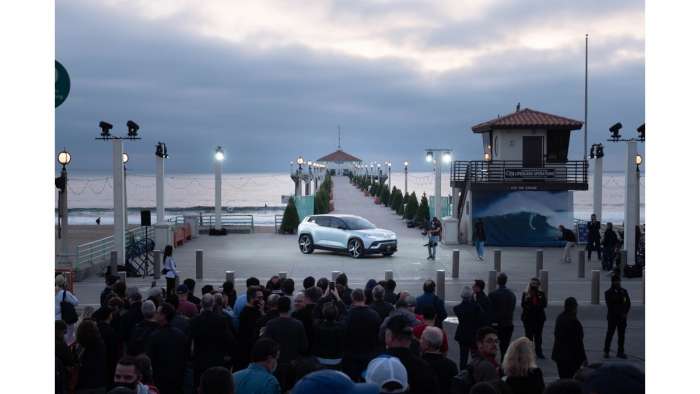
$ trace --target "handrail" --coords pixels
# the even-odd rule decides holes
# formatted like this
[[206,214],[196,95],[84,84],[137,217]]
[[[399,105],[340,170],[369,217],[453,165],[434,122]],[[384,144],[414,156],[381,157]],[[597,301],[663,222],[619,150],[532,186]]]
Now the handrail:
[[[254,216],[249,214],[221,214],[221,226],[242,226],[249,227],[252,233],[254,230]],[[214,226],[216,222],[216,214],[207,214],[205,215],[200,215],[200,226]]]
[[[111,252],[114,248],[114,243],[113,236],[109,236],[97,240],[78,245],[76,248],[76,258],[73,264],[73,269],[77,269],[85,264],[93,265],[108,258]],[[145,227],[139,226],[125,231],[125,239],[128,239],[131,235],[136,240],[143,238],[145,235]]]
[[460,182],[473,183],[529,182],[534,181],[560,183],[588,183],[588,162],[584,160],[560,162],[544,162],[540,167],[531,167],[525,166],[522,160],[493,160],[491,161],[457,161],[453,162],[450,181],[453,185]]

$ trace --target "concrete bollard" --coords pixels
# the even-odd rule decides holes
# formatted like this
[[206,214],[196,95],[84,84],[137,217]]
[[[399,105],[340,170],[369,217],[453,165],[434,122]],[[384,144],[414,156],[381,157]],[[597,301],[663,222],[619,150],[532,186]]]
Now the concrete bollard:
[[645,270],[642,271],[641,290],[641,295],[642,305],[646,304],[645,303]]
[[126,271],[120,271],[122,272],[118,272],[119,280],[126,284],[126,281],[127,275]]
[[497,272],[501,272],[502,267],[501,264],[501,250],[494,250],[494,270]]
[[162,252],[159,250],[154,250],[153,253],[153,278],[156,279],[160,279],[161,275],[161,266]]
[[490,293],[496,290],[496,284],[498,272],[494,270],[489,271],[487,286],[487,292]]
[[201,280],[199,279],[203,279],[203,250],[197,248],[196,253],[196,279]]
[[386,281],[391,280],[393,280],[393,270],[385,270],[385,279]]
[[539,277],[540,272],[543,268],[543,259],[544,261],[543,255],[543,251],[542,249],[538,249],[536,253],[536,273],[535,277]]
[[118,275],[118,263],[117,261],[118,255],[117,251],[111,251],[110,254],[110,271],[111,275],[116,276]]
[[578,278],[585,278],[585,251],[581,250],[580,252],[579,250],[578,261]]
[[226,271],[225,274],[225,281],[234,283],[235,285],[235,271]]
[[436,271],[437,293],[438,297],[439,297],[444,300],[445,296],[445,270],[438,270]]
[[287,272],[279,272],[278,277],[279,275],[280,279],[284,279],[287,278]]
[[452,255],[452,278],[459,278],[459,260],[460,254],[459,250],[455,249],[454,248]]
[[546,270],[541,270],[540,273],[541,290],[545,293],[545,295],[549,300],[548,285],[549,281],[548,280],[548,271]]
[[600,270],[592,270],[591,289],[591,304],[596,305],[600,305]]

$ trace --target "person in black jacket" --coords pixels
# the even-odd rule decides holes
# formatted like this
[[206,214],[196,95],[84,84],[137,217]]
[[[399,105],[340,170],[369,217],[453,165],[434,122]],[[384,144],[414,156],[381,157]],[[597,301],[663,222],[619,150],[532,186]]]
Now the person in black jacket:
[[571,379],[581,366],[587,364],[587,358],[583,341],[584,335],[583,328],[580,322],[577,318],[577,302],[575,298],[570,297],[565,300],[565,309],[557,318],[555,325],[554,337],[554,344],[552,354],[552,358],[556,363],[560,379]]
[[481,218],[478,218],[474,226],[473,240],[477,253],[477,257],[480,261],[484,261],[484,247],[486,239],[486,234],[484,224]]
[[247,290],[245,295],[247,302],[241,311],[239,318],[239,325],[237,341],[238,346],[237,351],[238,361],[236,365],[236,370],[246,368],[250,358],[250,353],[253,346],[258,339],[259,335],[259,329],[257,323],[263,315],[264,307],[264,297],[262,287],[255,285],[251,285]]
[[322,305],[322,319],[316,322],[314,326],[314,340],[311,344],[311,354],[316,357],[319,363],[329,368],[339,369],[341,364],[344,352],[346,329],[343,322],[338,321],[338,311],[337,304],[333,302],[328,302]]
[[489,298],[484,291],[485,287],[485,282],[480,279],[476,279],[473,284],[472,288],[476,302],[480,305],[483,311],[481,322],[479,323],[480,327],[490,325],[491,323],[491,303]]
[[303,323],[307,339],[311,342],[313,339],[313,329],[314,311],[318,302],[322,295],[321,289],[315,286],[313,286],[304,290],[304,304],[303,308],[292,313],[291,316]]
[[345,318],[346,333],[344,354],[342,364],[343,371],[349,375],[353,380],[358,381],[362,372],[366,369],[368,363],[378,352],[378,334],[381,321],[378,314],[365,304],[364,289],[354,289],[351,294],[353,303]]
[[409,393],[422,394],[439,393],[439,386],[436,374],[427,362],[419,357],[413,354],[410,348],[413,337],[413,332],[410,321],[403,315],[395,315],[388,320],[385,336],[385,342],[387,346],[387,353],[392,356],[397,357],[408,371]]
[[274,340],[279,346],[278,368],[275,372],[275,376],[280,384],[283,392],[292,388],[293,382],[292,363],[296,361],[303,355],[307,354],[309,344],[304,326],[301,321],[290,316],[291,303],[290,298],[283,297],[278,300],[278,305],[279,317],[269,321],[266,325],[263,336]]
[[105,374],[105,381],[110,382],[113,376],[118,361],[122,355],[122,346],[117,334],[111,326],[112,310],[104,307],[100,307],[93,313],[92,318],[96,321],[99,332],[105,346],[106,363]]
[[77,328],[76,337],[75,359],[77,360],[78,368],[78,379],[75,388],[75,392],[80,393],[83,389],[87,392],[98,392],[101,390],[105,390],[109,382],[105,377],[106,362],[105,351],[105,347],[96,324],[92,319],[84,319]]
[[514,327],[513,322],[513,318],[516,302],[516,297],[514,293],[506,287],[508,276],[504,273],[500,273],[497,278],[498,289],[491,292],[488,296],[491,306],[491,325],[498,331],[499,344],[502,362],[512,337]]
[[438,380],[439,394],[449,394],[451,389],[451,384],[452,378],[458,374],[458,369],[456,364],[445,356],[441,350],[445,333],[440,329],[436,327],[426,327],[420,338],[420,346],[422,353],[422,359],[426,361],[432,368]]
[[483,318],[483,311],[477,302],[475,301],[472,288],[466,285],[461,292],[462,302],[453,308],[454,313],[457,317],[459,322],[455,335],[455,340],[459,343],[460,349],[460,360],[459,364],[460,370],[465,369],[468,363],[470,353],[476,352],[476,347],[475,343],[477,330],[481,327],[480,324]]
[[593,251],[597,252],[598,260],[601,261],[600,228],[600,223],[597,219],[595,214],[591,214],[591,220],[587,224],[587,235],[588,233],[587,242],[587,259],[590,263],[592,250]]
[[234,339],[226,317],[214,313],[214,296],[208,293],[202,296],[201,300],[202,312],[190,321],[190,340],[191,344],[195,387],[199,385],[199,379],[202,373],[207,369],[214,366],[224,366],[229,355]]
[[604,357],[609,359],[610,346],[615,330],[617,330],[618,340],[618,346],[617,357],[627,359],[624,349],[625,332],[627,324],[627,315],[631,307],[629,295],[627,291],[621,287],[621,281],[619,275],[613,275],[611,279],[611,288],[605,292],[605,299],[608,310],[607,315],[607,319],[608,323],[604,351]]
[[393,305],[385,301],[385,291],[384,287],[378,284],[372,290],[372,295],[374,302],[370,306],[370,308],[376,311],[379,315],[382,321],[388,316],[390,312],[394,310]]
[[613,266],[613,260],[615,255],[615,251],[619,241],[617,236],[613,228],[612,223],[608,222],[606,225],[606,229],[604,233],[602,245],[603,245],[603,261],[602,266],[603,270],[610,271]]
[[141,311],[143,318],[141,322],[135,325],[129,336],[130,339],[127,348],[128,355],[135,356],[144,353],[148,344],[151,334],[159,328],[159,325],[156,320],[156,307],[153,301],[147,300],[141,304]]
[[523,294],[521,302],[522,312],[521,319],[524,325],[526,337],[535,343],[535,349],[537,358],[544,359],[545,357],[542,351],[542,333],[544,324],[546,320],[545,308],[547,307],[547,299],[545,293],[540,290],[540,282],[538,278],[531,278],[529,286]]
[[183,378],[189,354],[189,345],[186,335],[179,330],[173,327],[171,323],[176,314],[176,309],[171,305],[164,302],[158,307],[157,318],[158,322],[162,327],[153,334],[146,350],[146,353],[151,360],[154,380],[156,386],[161,394],[183,394]]
[[576,242],[576,237],[572,230],[566,228],[562,225],[559,225],[559,228],[562,233],[561,240],[565,241],[564,249],[562,256],[562,263],[572,263],[571,254],[571,249],[575,248]]

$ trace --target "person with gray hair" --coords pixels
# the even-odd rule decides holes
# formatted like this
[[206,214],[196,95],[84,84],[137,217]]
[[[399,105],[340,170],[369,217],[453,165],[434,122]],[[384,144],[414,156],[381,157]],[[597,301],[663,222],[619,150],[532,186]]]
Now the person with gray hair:
[[129,355],[136,356],[145,352],[152,334],[160,328],[160,326],[156,318],[156,306],[152,301],[148,300],[141,304],[141,312],[143,317],[143,321],[139,322],[134,328],[130,336],[130,340],[127,347],[127,352]]
[[434,327],[426,327],[420,338],[420,346],[422,353],[422,357],[433,369],[438,379],[439,388],[438,393],[443,394],[450,394],[452,378],[459,373],[456,363],[449,359],[442,353],[441,349],[444,333],[440,328]]
[[479,304],[475,300],[471,286],[467,285],[463,288],[461,294],[462,302],[454,307],[453,310],[459,321],[455,336],[455,340],[459,343],[460,349],[460,361],[459,366],[461,370],[465,369],[468,363],[470,353],[474,354],[476,351],[476,346],[475,337],[476,333],[479,328],[479,322],[482,321],[484,312]]
[[372,294],[374,301],[370,304],[370,308],[377,312],[382,320],[382,321],[394,310],[394,306],[389,303],[385,301],[385,291],[384,287],[380,285],[376,285],[372,290]]
[[201,301],[201,305],[202,309],[201,313],[190,320],[190,339],[192,351],[192,366],[194,374],[194,387],[198,387],[201,374],[208,368],[217,366],[226,367],[226,358],[234,355],[232,349],[234,340],[230,322],[227,317],[222,314],[214,312],[214,308],[215,300],[212,294],[207,293],[202,296]]
[[[55,321],[64,320],[61,309],[61,303],[65,301],[66,302],[72,304],[74,308],[79,305],[79,299],[66,289],[66,277],[62,274],[60,274],[55,277]],[[64,338],[69,347],[75,340],[75,333],[77,325],[75,324],[78,323],[74,321],[69,324],[67,322],[67,329]]]
[[351,294],[352,304],[345,320],[346,327],[345,346],[342,364],[343,370],[354,380],[358,380],[361,374],[366,368],[368,363],[375,355],[379,349],[378,333],[381,322],[379,315],[365,304],[365,297],[363,289],[354,289]]
[[268,296],[267,301],[265,305],[266,309],[266,313],[259,319],[257,324],[260,328],[260,336],[263,336],[266,324],[270,321],[280,316],[279,310],[279,306],[280,298],[284,296],[273,292]]

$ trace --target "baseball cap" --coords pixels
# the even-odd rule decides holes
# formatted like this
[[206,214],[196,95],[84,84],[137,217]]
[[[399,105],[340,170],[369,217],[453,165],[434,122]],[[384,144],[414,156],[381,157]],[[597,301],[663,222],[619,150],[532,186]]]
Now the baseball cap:
[[380,387],[382,393],[402,393],[408,391],[408,375],[406,369],[398,358],[386,355],[382,355],[370,361],[366,370],[362,375],[368,383],[373,383]]
[[184,284],[179,284],[181,285],[177,286],[176,291],[177,294],[186,294],[189,292],[189,288]]
[[320,370],[307,375],[297,382],[292,391],[292,394],[379,394],[379,388],[375,384],[363,383],[354,383],[348,376],[341,372],[333,370]]

